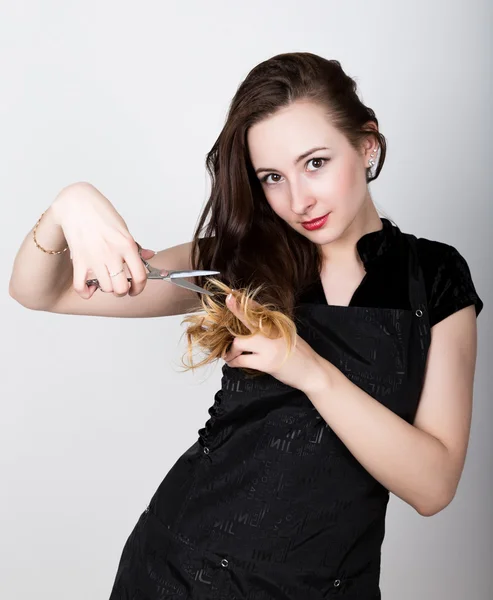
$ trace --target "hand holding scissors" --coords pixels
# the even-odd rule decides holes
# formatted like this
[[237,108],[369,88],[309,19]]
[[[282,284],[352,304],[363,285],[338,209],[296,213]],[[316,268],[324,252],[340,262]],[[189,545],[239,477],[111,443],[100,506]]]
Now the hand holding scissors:
[[[139,255],[141,259],[148,271],[147,275],[147,279],[150,280],[156,279],[170,282],[187,289],[211,296],[214,293],[190,282],[186,281],[185,277],[205,276],[219,274],[219,271],[209,270],[174,270],[158,269],[151,266],[141,255],[142,248],[139,244]],[[97,279],[90,279],[85,281],[88,286],[95,285],[100,288],[99,283]],[[128,282],[132,281],[132,277],[127,277]],[[113,276],[123,271],[118,271],[120,272],[109,275]]]
[[[89,299],[96,289],[121,297],[126,295],[135,296],[141,293],[149,279],[160,279],[209,296],[213,293],[185,280],[188,277],[214,275],[220,272],[213,270],[190,270],[182,271],[160,270],[151,266],[146,259],[151,259],[152,255],[138,244],[130,233],[124,220],[107,198],[91,184],[81,182],[61,191],[49,209],[54,223],[60,226],[68,244],[73,265],[73,290],[85,299]],[[137,245],[138,254],[134,253]],[[92,274],[94,278],[87,279]]]

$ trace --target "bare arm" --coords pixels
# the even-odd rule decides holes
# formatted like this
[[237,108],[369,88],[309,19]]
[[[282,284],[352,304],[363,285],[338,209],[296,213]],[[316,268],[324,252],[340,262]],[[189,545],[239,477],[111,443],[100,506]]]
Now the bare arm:
[[[51,305],[41,310],[56,313],[79,315],[91,315],[95,316],[137,318],[172,316],[202,310],[201,305],[196,293],[168,282],[156,280],[147,281],[146,288],[137,296],[128,296],[118,297],[108,293],[96,292],[88,301],[79,296],[71,285],[59,295]],[[160,268],[183,270],[191,269],[190,257],[191,241],[159,251],[149,262],[153,266]]]
[[[25,237],[15,257],[9,285],[9,292],[11,296],[26,307],[43,309],[52,305],[68,285],[74,275],[69,250],[59,254],[46,254],[37,248],[33,240],[34,225]],[[54,222],[51,206],[46,212],[38,227],[36,236],[39,244],[49,250],[62,250],[67,244],[62,228]],[[71,188],[67,188],[60,193],[71,193]]]
[[[46,254],[36,247],[33,240],[33,226],[23,241],[14,261],[9,287],[10,296],[28,309],[58,313],[115,317],[154,317],[181,314],[201,309],[200,301],[196,293],[166,282],[156,281],[145,281],[145,270],[142,264],[133,293],[118,295],[97,291],[93,293],[74,288],[74,270],[69,250],[59,255]],[[54,208],[57,201],[72,200],[75,195],[82,192],[95,190],[90,184],[78,183],[63,189],[45,213],[38,227],[36,236],[39,244],[49,250],[62,250],[67,243],[62,226],[58,222]],[[154,266],[169,269],[191,269],[191,241],[158,252],[149,262]],[[126,270],[122,277],[127,287],[126,276],[134,276],[125,265]]]
[[321,357],[322,375],[319,381],[314,381],[314,389],[307,394],[321,415],[364,468],[389,490],[413,507],[422,516],[431,516],[444,509],[454,498],[464,466],[469,437],[472,412],[473,388],[477,349],[477,327],[474,306],[469,306],[449,316],[432,328],[432,339],[428,357],[424,384],[414,422],[410,424],[361,389],[329,362]]

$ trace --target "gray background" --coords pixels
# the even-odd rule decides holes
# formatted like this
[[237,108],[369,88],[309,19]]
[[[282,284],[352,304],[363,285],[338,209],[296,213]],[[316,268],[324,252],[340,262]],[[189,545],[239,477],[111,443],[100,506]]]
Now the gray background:
[[11,263],[24,236],[62,188],[75,181],[90,181],[113,202],[139,243],[156,250],[189,240],[210,188],[203,161],[222,126],[228,105],[241,80],[255,64],[281,51],[309,51],[340,60],[344,69],[357,79],[363,101],[374,108],[388,142],[388,158],[380,178],[370,186],[376,205],[406,232],[452,244],[466,257],[485,308],[479,320],[479,348],[471,439],[465,469],[456,498],[450,506],[432,518],[423,518],[397,497],[391,497],[382,562],[382,597],[391,600],[490,600],[493,596],[492,437],[493,407],[488,357],[491,352],[493,292],[491,278],[492,3],[486,0],[394,2],[388,1],[169,2],[87,1],[3,1],[0,8],[1,126],[0,161],[2,310],[0,455],[1,477],[0,597],[8,599],[92,600],[108,598],[124,542],[157,486],[180,454],[195,441],[220,383],[220,366],[180,374],[180,357],[185,348],[180,316],[157,319],[117,319],[70,316],[28,311],[8,296]]

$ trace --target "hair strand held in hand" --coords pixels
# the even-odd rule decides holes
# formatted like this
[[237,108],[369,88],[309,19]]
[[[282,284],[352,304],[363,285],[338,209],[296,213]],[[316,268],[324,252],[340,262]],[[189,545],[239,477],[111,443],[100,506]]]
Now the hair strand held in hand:
[[[201,300],[206,314],[196,314],[185,317],[181,323],[189,323],[186,331],[188,364],[182,359],[182,363],[185,367],[185,371],[205,365],[223,357],[236,337],[241,338],[248,338],[259,332],[269,338],[273,339],[284,336],[288,349],[286,360],[296,340],[296,326],[292,319],[284,314],[273,304],[259,304],[255,299],[261,290],[261,286],[254,289],[250,286],[243,290],[233,290],[227,285],[215,278],[208,278],[203,287],[214,292],[214,296],[202,295]],[[225,299],[231,292],[234,296],[250,325],[251,330],[244,325],[226,306]],[[193,353],[194,348],[198,348],[206,353],[206,357],[198,362],[194,362]],[[254,375],[262,375],[258,371],[250,369],[242,369],[247,373]]]

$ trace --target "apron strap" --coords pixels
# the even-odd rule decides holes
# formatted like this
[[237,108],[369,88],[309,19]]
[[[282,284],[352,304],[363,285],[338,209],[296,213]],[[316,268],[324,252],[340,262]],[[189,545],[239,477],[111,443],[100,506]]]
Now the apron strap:
[[419,332],[423,351],[429,343],[430,335],[430,325],[426,290],[423,272],[419,262],[417,247],[417,237],[411,234],[405,234],[409,245],[409,293],[411,308],[415,314],[415,318],[418,320]]

